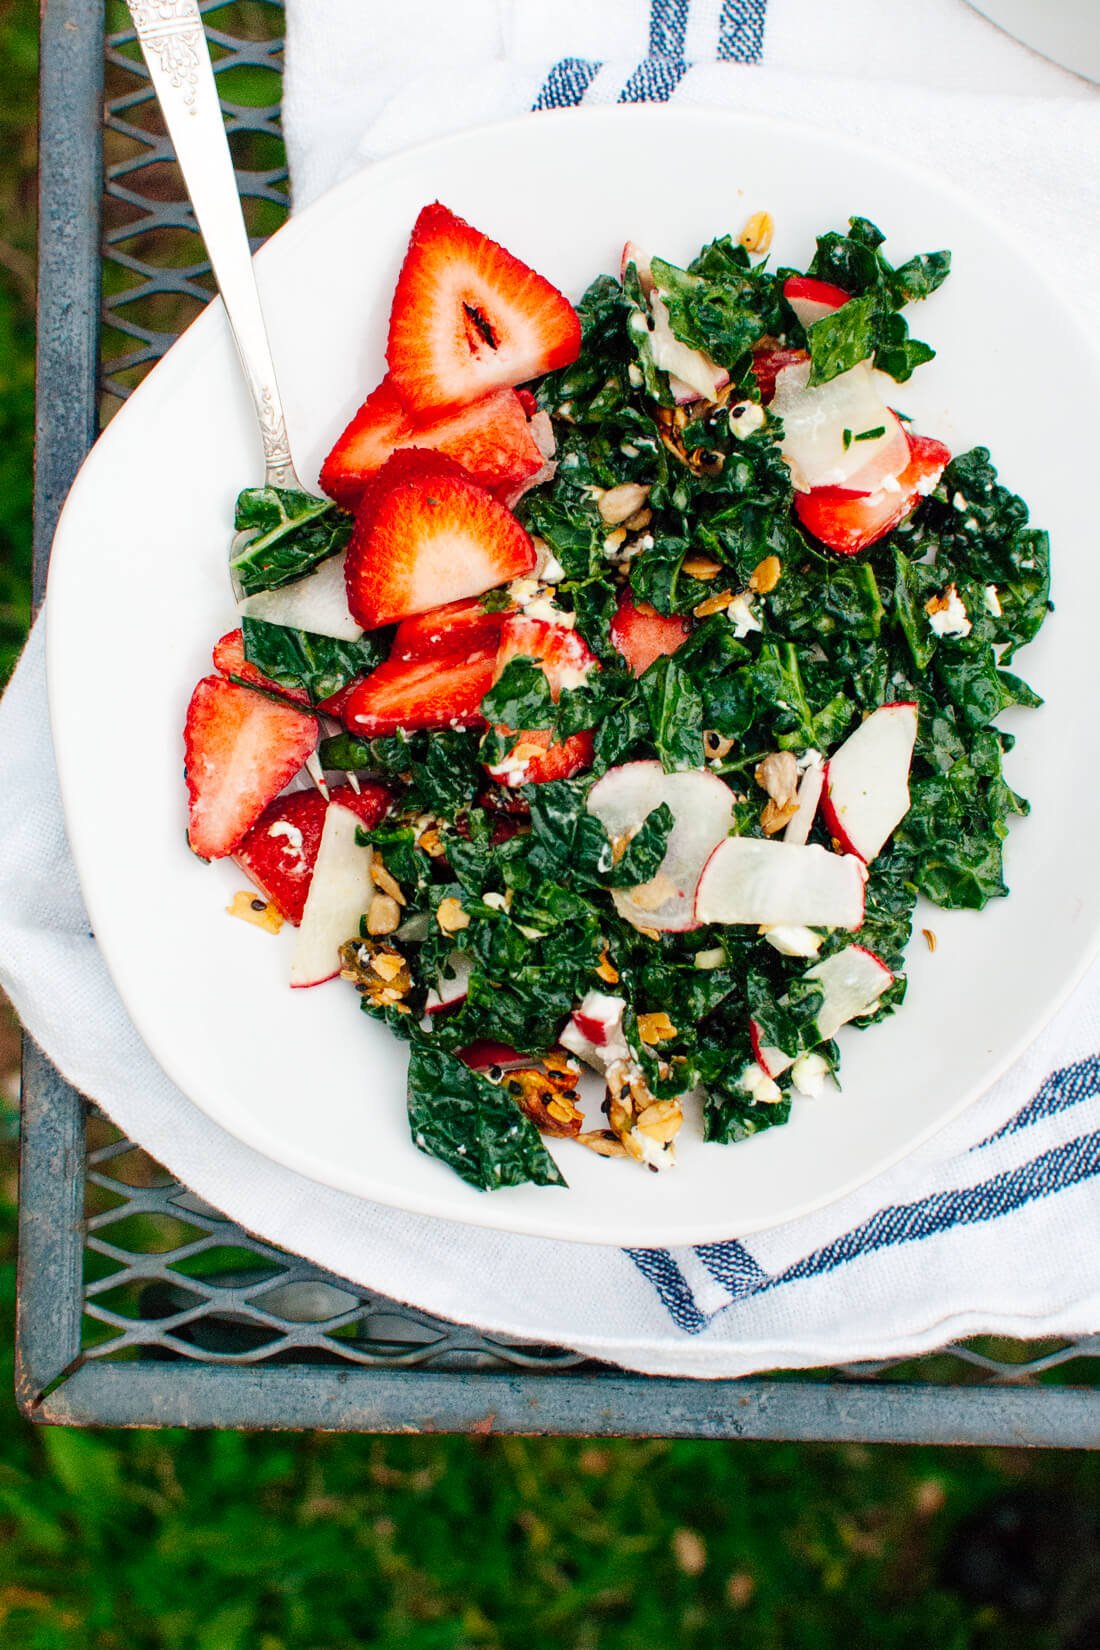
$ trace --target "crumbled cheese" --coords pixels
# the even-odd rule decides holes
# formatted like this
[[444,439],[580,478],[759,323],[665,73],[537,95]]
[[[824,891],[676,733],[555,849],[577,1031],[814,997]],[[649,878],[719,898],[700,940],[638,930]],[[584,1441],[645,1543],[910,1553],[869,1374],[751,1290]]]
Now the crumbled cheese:
[[641,370],[636,363],[631,362],[628,367],[628,376],[631,386],[635,388],[641,387],[644,381],[643,375]]
[[961,512],[966,511],[968,507],[967,501],[960,491],[956,491],[952,499],[952,504],[955,509]]
[[555,584],[561,581],[565,576],[565,570],[556,557],[550,554],[543,567],[541,576],[547,583]]
[[537,579],[529,577],[522,577],[511,582],[508,587],[508,593],[516,603],[522,606],[536,596],[539,590],[539,584]]
[[631,442],[623,442],[620,445],[620,451],[622,455],[632,458],[638,456],[639,450],[638,446]]
[[934,491],[939,481],[940,472],[933,471],[923,475],[916,481],[915,490],[918,495],[923,497],[928,496]]
[[1001,618],[1003,611],[999,598],[999,594],[995,584],[989,584],[984,587],[983,596],[983,603],[988,614],[995,618]]
[[723,947],[719,946],[698,952],[694,959],[694,966],[698,969],[709,970],[721,967],[726,960],[726,954]]
[[766,1074],[757,1061],[747,1065],[742,1072],[739,1081],[739,1087],[750,1095],[755,1102],[772,1103],[782,1098],[782,1092],[778,1085]]
[[[561,609],[555,605],[552,597],[544,595],[524,604],[524,612],[526,616],[539,619],[562,628],[572,629],[576,622],[575,614]],[[578,685],[568,684],[563,681],[562,685]]]
[[896,476],[888,476],[882,479],[880,490],[889,493],[897,494],[902,491],[901,484]]
[[808,1052],[796,1059],[791,1068],[791,1077],[794,1088],[801,1094],[808,1097],[818,1097],[823,1091],[826,1079],[830,1073],[829,1062],[820,1054]]
[[507,900],[505,894],[499,892],[491,891],[486,893],[482,897],[483,903],[499,911],[505,911],[507,908]]
[[800,957],[815,957],[820,949],[822,938],[808,927],[794,924],[764,924],[757,930],[781,955]]
[[675,1166],[675,1148],[673,1142],[663,1143],[657,1141],[637,1129],[631,1129],[630,1138],[640,1148],[642,1161],[646,1166],[658,1171]]
[[578,453],[573,452],[567,454],[560,462],[559,468],[564,469],[572,469],[578,467],[580,462],[580,457]]
[[740,402],[730,409],[728,416],[729,428],[733,436],[739,439],[745,439],[763,426],[767,416],[762,405],[756,402]]
[[735,637],[739,639],[754,631],[760,631],[762,627],[751,607],[751,596],[743,593],[735,596],[726,610],[726,616],[733,625]]
[[930,627],[936,635],[947,638],[968,636],[972,628],[965,606],[958,594],[956,587],[952,582],[939,596],[932,596],[925,605]]

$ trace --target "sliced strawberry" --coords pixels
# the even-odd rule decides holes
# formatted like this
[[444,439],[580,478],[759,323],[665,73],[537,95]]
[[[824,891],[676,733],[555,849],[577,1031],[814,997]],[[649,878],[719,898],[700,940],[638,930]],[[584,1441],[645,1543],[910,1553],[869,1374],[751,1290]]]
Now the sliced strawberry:
[[619,594],[617,611],[610,624],[610,640],[624,658],[633,673],[639,677],[660,656],[674,654],[690,634],[690,621],[681,615],[664,616],[648,603],[636,603],[629,590],[625,589]]
[[811,359],[807,350],[769,346],[756,348],[753,352],[753,371],[758,383],[763,403],[768,405],[774,396],[777,374],[786,367],[803,363]]
[[808,276],[793,276],[787,278],[783,288],[784,296],[804,328],[808,328],[818,320],[840,308],[850,300],[851,294],[838,286]]
[[409,414],[387,376],[370,395],[338,439],[322,466],[321,488],[346,509],[355,510],[367,480],[379,470],[394,451],[409,447],[442,452],[463,465],[475,481],[487,487],[518,485],[541,468],[544,459],[528,422],[528,412],[515,391],[503,388],[447,415],[417,421]]
[[[284,793],[269,804],[238,845],[232,857],[267,900],[292,925],[300,924],[316,861],[328,803],[318,790],[313,788]],[[378,824],[389,808],[391,797],[381,784],[362,783],[358,794],[348,785],[332,790],[330,800],[356,813],[368,830]]]
[[343,721],[348,730],[371,738],[405,729],[483,726],[479,703],[492,684],[495,656],[491,647],[467,656],[443,655],[407,660],[390,659],[351,687],[344,705]]
[[937,484],[951,456],[949,449],[932,438],[906,433],[910,456],[908,466],[896,477],[896,489],[884,488],[868,493],[837,487],[822,487],[794,495],[794,509],[804,527],[825,545],[842,554],[853,555],[878,541],[898,525]]
[[[577,688],[600,664],[576,630],[522,614],[509,615],[502,627],[493,680],[497,681],[512,658],[525,657],[537,661],[549,681],[553,700],[557,702],[562,690]],[[498,765],[487,767],[491,777],[503,785],[514,786],[570,777],[590,766],[593,758],[593,733],[584,730],[560,742],[552,742],[549,730],[521,730],[511,753]],[[502,728],[507,733],[518,731]]]
[[423,658],[443,654],[466,654],[498,647],[506,610],[487,612],[476,597],[443,605],[404,620],[397,627],[390,654],[391,659]]
[[281,697],[296,704],[310,705],[309,693],[303,688],[293,688],[285,687],[267,677],[253,664],[246,659],[243,641],[243,631],[239,628],[224,635],[214,646],[212,660],[215,667],[223,676],[232,678]]
[[373,480],[363,496],[347,552],[346,575],[349,608],[358,623],[368,630],[464,598],[475,596],[534,570],[537,558],[530,537],[506,508],[469,478],[460,466],[437,454],[424,454],[415,449],[396,453]]
[[519,384],[574,361],[580,349],[580,320],[568,300],[543,277],[438,202],[424,208],[417,219],[394,293],[386,357],[395,388],[412,412],[437,412],[477,400],[494,388]]
[[219,676],[207,676],[196,685],[187,710],[184,733],[185,769],[189,800],[188,839],[194,852],[207,860],[230,854],[267,805],[298,771],[317,746],[317,724],[313,716]]

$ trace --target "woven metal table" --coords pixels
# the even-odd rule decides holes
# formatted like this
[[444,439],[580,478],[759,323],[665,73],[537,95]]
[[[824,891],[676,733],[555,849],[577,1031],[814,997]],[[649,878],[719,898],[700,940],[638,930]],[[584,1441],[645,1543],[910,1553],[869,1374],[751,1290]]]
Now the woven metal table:
[[[250,1236],[184,1189],[65,1083],[29,1044],[24,1054],[17,1395],[27,1417],[53,1423],[604,1434],[980,1442],[1090,1446],[1100,1442],[1100,1336],[1076,1343],[970,1342],[909,1362],[715,1382],[628,1376],[556,1348],[510,1345],[395,1304]],[[104,0],[44,0],[42,7],[39,336],[34,599],[41,600],[56,515],[80,462],[103,423],[210,296],[212,282],[124,7]],[[259,241],[278,227],[286,213],[286,176],[279,122],[282,10],[275,0],[206,0],[204,8],[251,234]]]

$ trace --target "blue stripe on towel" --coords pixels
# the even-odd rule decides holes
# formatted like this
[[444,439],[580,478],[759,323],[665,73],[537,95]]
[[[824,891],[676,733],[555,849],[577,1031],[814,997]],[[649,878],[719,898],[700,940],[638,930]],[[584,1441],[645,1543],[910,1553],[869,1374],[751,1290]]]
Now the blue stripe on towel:
[[649,57],[640,62],[627,81],[619,95],[618,101],[622,103],[666,102],[676,89],[688,66],[682,58]]
[[555,63],[549,72],[533,108],[539,110],[573,107],[580,103],[601,66],[600,62],[569,56]]
[[1053,1072],[1044,1082],[1031,1100],[998,1130],[970,1149],[978,1150],[998,1140],[1093,1097],[1100,1092],[1100,1056],[1091,1055],[1083,1059]]
[[718,59],[722,61],[757,62],[762,58],[767,0],[723,0],[719,29]]
[[[757,1264],[738,1241],[702,1246],[695,1253],[736,1300],[829,1273],[850,1262],[879,1251],[932,1237],[957,1227],[986,1223],[1100,1175],[1100,1131],[1062,1144],[1026,1163],[971,1187],[939,1193],[912,1203],[884,1208],[856,1227],[774,1276],[757,1269],[759,1277],[754,1279],[750,1268]],[[677,1326],[688,1333],[698,1333],[712,1318],[699,1309],[679,1267],[664,1250],[629,1250],[625,1251],[656,1290]]]
[[678,60],[683,60],[690,0],[651,0],[648,55],[652,57],[665,57]]

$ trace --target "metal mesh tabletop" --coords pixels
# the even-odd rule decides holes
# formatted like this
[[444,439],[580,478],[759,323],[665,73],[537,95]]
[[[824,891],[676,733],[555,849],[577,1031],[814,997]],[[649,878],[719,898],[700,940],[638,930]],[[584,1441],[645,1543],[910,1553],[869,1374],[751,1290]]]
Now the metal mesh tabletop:
[[[718,1382],[628,1376],[553,1347],[510,1344],[394,1303],[262,1242],[195,1198],[66,1084],[30,1044],[24,1056],[17,1388],[23,1410],[34,1420],[91,1424],[274,1427],[383,1431],[462,1430],[1093,1445],[1100,1441],[1100,1336],[1070,1343],[970,1342],[918,1360]],[[41,599],[56,513],[98,429],[210,297],[213,283],[124,7],[101,0],[44,0],[42,15],[42,119],[35,597]],[[278,124],[283,12],[273,0],[206,1],[203,7],[249,227],[257,243],[281,224],[287,209],[285,158]]]

